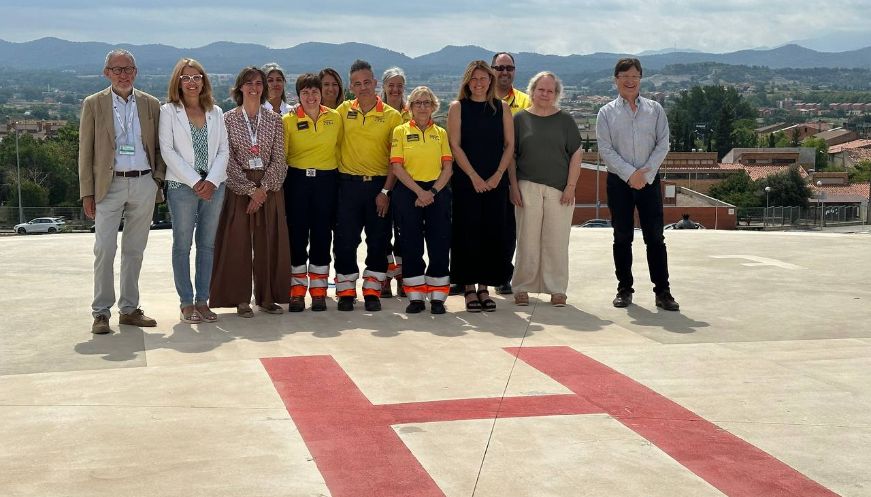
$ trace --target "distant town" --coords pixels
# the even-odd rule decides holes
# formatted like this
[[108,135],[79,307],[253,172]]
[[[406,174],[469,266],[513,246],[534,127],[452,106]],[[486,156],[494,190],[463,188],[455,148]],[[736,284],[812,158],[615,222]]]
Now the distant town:
[[[708,62],[673,64],[645,71],[641,94],[661,103],[669,113],[673,151],[661,168],[667,206],[674,207],[670,217],[676,219],[688,211],[710,228],[728,229],[821,224],[865,221],[868,217],[871,175],[871,71],[864,69],[779,69]],[[6,212],[10,204],[17,204],[14,145],[9,138],[27,136],[38,142],[68,139],[77,133],[79,108],[83,98],[107,85],[101,75],[79,69],[27,70],[0,66],[0,207],[0,227],[17,220],[17,214]],[[575,223],[607,215],[603,206],[604,182],[598,181],[599,167],[594,120],[600,107],[615,97],[609,71],[565,70],[562,108],[573,116],[582,135],[586,168],[579,184]],[[33,183],[34,195],[29,198],[28,207],[76,207],[78,199],[71,176],[75,176],[75,152],[56,159],[64,163],[51,166],[28,156],[24,180]],[[409,72],[408,90],[419,85],[428,85],[445,104],[456,98],[460,72],[450,74],[417,68]],[[138,88],[165,99],[168,72],[154,68],[141,72],[136,82]],[[234,106],[228,95],[235,73],[210,73],[215,94],[226,111]],[[776,175],[787,176],[792,171],[807,188],[798,201],[782,189]],[[516,87],[523,89],[530,74],[545,67],[524,67],[519,60]],[[288,89],[298,74],[287,70]],[[68,182],[63,192],[55,191],[59,182]],[[447,104],[436,118],[443,122]],[[288,90],[288,100],[294,104],[293,92]],[[40,161],[53,160],[45,153]]]

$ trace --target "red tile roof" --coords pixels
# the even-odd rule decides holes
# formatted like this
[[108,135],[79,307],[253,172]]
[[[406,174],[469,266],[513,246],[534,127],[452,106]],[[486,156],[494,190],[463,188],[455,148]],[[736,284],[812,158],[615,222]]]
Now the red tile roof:
[[871,148],[871,140],[867,139],[859,139],[829,147],[828,152],[830,154],[836,154],[841,152],[845,150],[849,150],[867,148]]
[[825,185],[817,186],[812,184],[811,186],[814,192],[824,191],[826,195],[825,202],[835,202],[839,201],[846,202],[855,202],[868,199],[869,195],[869,183],[865,182],[863,183],[856,183],[844,185]]
[[[782,173],[788,171],[794,165],[755,165],[735,164],[731,164],[731,166],[737,166],[745,170],[751,179],[755,181],[776,174]],[[801,177],[805,179],[809,178],[808,174],[803,168],[799,167],[798,170]]]

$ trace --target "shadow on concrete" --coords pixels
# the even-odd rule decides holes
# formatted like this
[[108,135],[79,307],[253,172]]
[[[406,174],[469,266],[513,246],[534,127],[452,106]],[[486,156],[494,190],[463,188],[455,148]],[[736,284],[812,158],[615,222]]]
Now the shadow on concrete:
[[[233,309],[215,309],[220,319],[214,323],[202,323],[195,325],[176,323],[168,329],[164,327],[141,329],[122,325],[120,332],[99,336],[91,336],[89,340],[76,344],[75,351],[80,354],[101,355],[108,361],[126,361],[138,358],[140,354],[149,350],[169,349],[188,354],[205,353],[238,340],[257,342],[276,342],[289,336],[306,334],[323,339],[336,338],[348,334],[368,334],[376,338],[390,338],[410,333],[427,333],[441,337],[460,337],[473,333],[487,333],[507,339],[519,339],[535,330],[528,329],[531,315],[516,311],[523,308],[514,306],[513,300],[497,299],[497,311],[490,313],[466,313],[463,299],[451,298],[448,302],[448,314],[434,316],[428,310],[413,316],[405,313],[407,299],[383,299],[383,310],[375,313],[365,312],[361,301],[352,312],[339,312],[333,299],[328,300],[327,312],[314,313],[308,309],[302,313],[266,314],[255,308],[255,317],[250,319],[238,317]],[[578,322],[584,320],[570,319],[565,322]]]
[[145,351],[144,340],[144,333],[141,328],[125,325],[119,325],[113,328],[113,333],[108,335],[91,335],[89,340],[76,344],[74,349],[78,354],[87,355],[101,355],[104,360],[112,362],[119,362],[137,359],[139,354]]
[[672,333],[685,334],[694,333],[700,328],[705,328],[710,326],[708,322],[694,320],[682,312],[678,312],[666,311],[656,307],[656,313],[635,304],[633,304],[626,308],[628,316],[632,318],[631,324],[640,326],[660,328]]

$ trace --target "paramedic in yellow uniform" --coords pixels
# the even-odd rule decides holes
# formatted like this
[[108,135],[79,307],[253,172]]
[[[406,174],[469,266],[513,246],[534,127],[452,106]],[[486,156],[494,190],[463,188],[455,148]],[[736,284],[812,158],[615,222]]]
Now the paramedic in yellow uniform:
[[390,141],[393,129],[403,123],[400,113],[384,103],[376,93],[377,82],[370,63],[357,59],[352,65],[350,71],[350,87],[356,98],[342,103],[337,109],[342,122],[343,136],[340,142],[339,184],[334,247],[336,279],[336,291],[339,311],[353,311],[356,297],[356,282],[359,277],[359,268],[357,262],[357,249],[361,241],[361,232],[365,230],[367,249],[363,279],[363,290],[365,310],[372,312],[381,310],[380,294],[387,270],[387,245],[390,234],[390,195],[396,180],[389,168]]
[[[399,182],[395,190],[393,202],[394,216],[399,227],[400,243],[403,250],[403,283],[406,294],[410,301],[406,309],[406,313],[419,313],[425,309],[425,299],[429,297],[432,314],[445,314],[444,302],[449,292],[449,257],[451,230],[451,191],[447,188],[452,171],[452,156],[446,131],[432,122],[432,115],[439,109],[438,99],[428,87],[420,86],[412,91],[409,97],[413,120],[394,129],[389,161]],[[424,262],[424,242],[429,262],[428,267]]]

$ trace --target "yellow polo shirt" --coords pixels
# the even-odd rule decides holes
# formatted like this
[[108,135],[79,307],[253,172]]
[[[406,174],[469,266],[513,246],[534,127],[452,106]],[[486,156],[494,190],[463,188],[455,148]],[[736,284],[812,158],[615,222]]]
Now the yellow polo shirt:
[[316,123],[309,117],[300,104],[294,112],[290,112],[284,115],[282,119],[284,128],[284,139],[286,155],[286,162],[289,167],[304,169],[332,170],[337,168],[339,163],[338,147],[342,134],[342,123],[337,111],[324,106],[320,106],[320,113]]
[[400,113],[402,118],[403,123],[407,123],[412,119],[412,115],[409,108],[406,105],[406,107],[402,109]]
[[336,109],[342,122],[343,134],[340,149],[340,159],[339,172],[349,174],[367,176],[384,176],[388,174],[391,134],[394,128],[402,124],[402,118],[399,112],[383,102],[377,97],[376,106],[364,115],[361,111],[357,100],[345,101]]
[[513,87],[506,96],[501,99],[507,103],[508,103],[510,110],[513,115],[522,110],[531,107],[531,99],[527,94]]
[[452,156],[446,131],[431,121],[421,130],[415,121],[411,121],[396,127],[393,132],[390,156],[391,164],[402,164],[411,177],[416,181],[433,181],[438,178],[442,170],[442,161],[452,161]]

